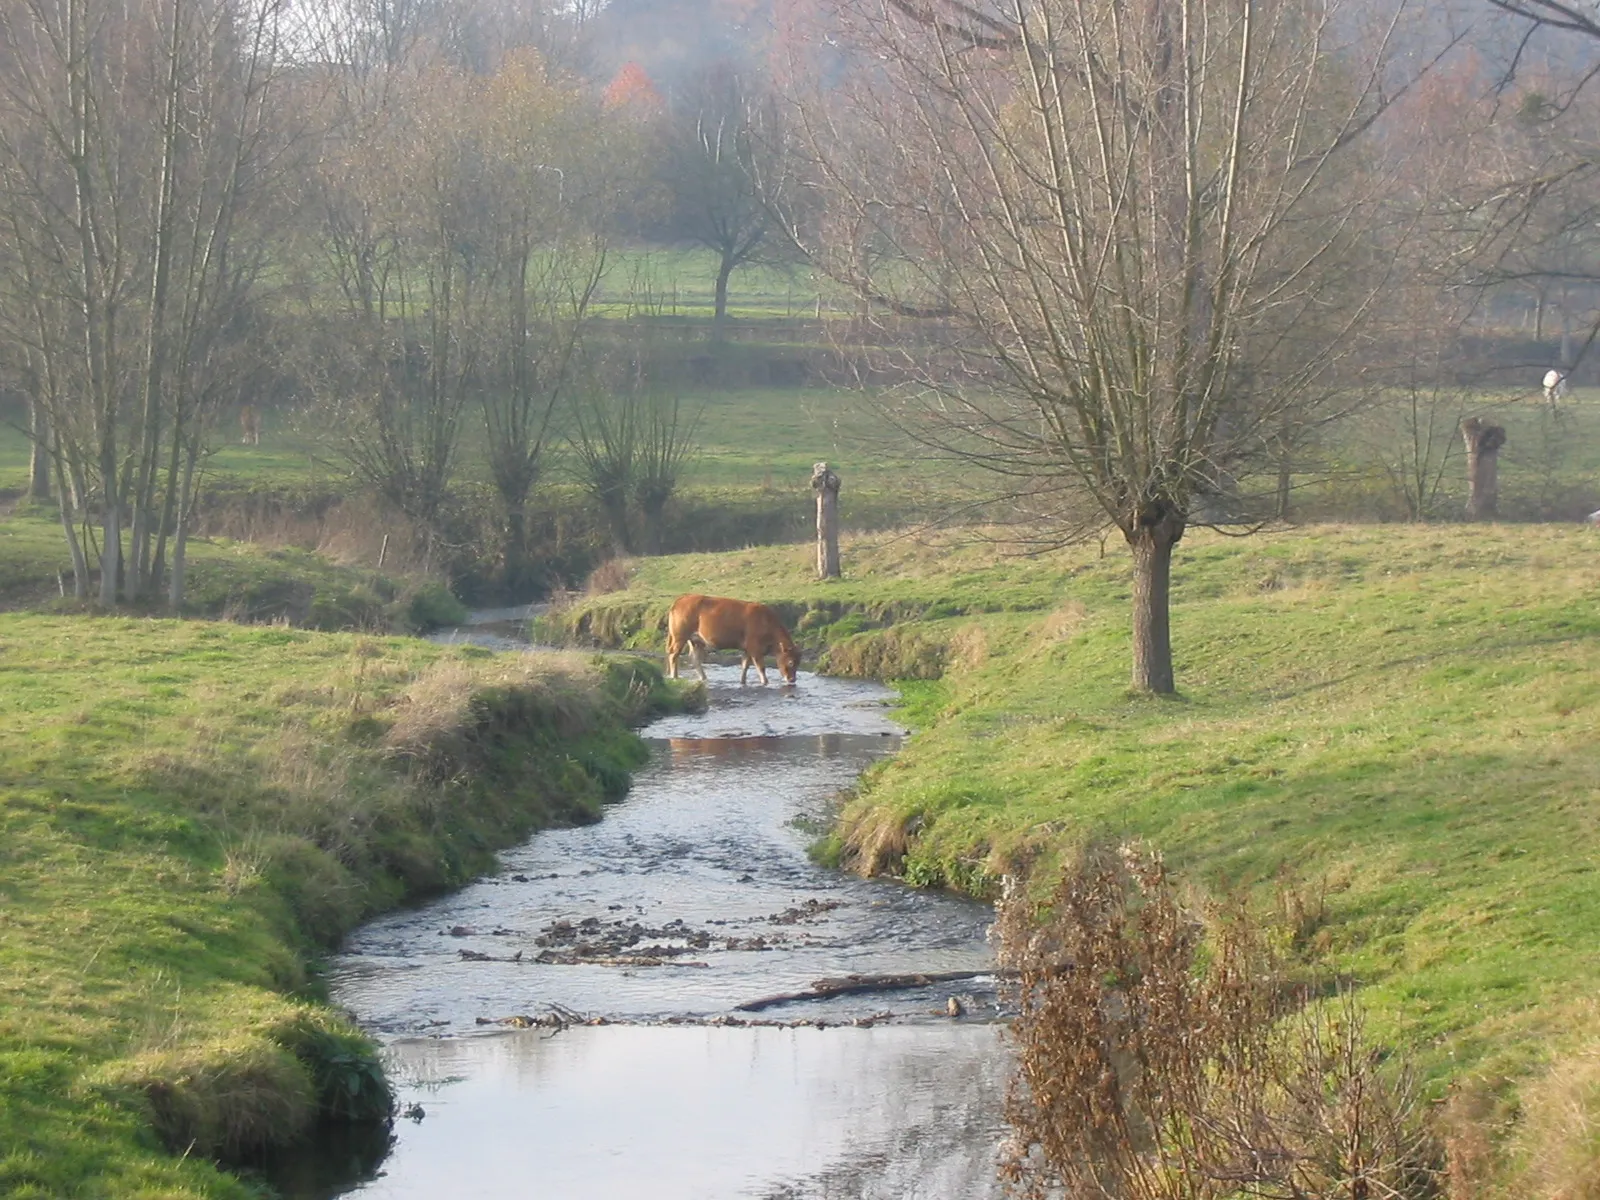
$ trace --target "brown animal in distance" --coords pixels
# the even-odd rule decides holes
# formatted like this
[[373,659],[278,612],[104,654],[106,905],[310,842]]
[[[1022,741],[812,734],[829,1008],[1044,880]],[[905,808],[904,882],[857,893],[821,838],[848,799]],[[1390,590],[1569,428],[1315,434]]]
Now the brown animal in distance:
[[241,431],[241,444],[256,445],[260,443],[261,422],[259,410],[252,406],[247,404],[241,406],[239,412],[239,419]]
[[767,605],[727,598],[690,594],[678,597],[668,615],[667,661],[669,678],[678,678],[678,657],[686,647],[702,682],[706,679],[700,649],[740,649],[743,655],[740,683],[745,684],[750,666],[756,666],[762,685],[769,683],[763,658],[775,653],[779,673],[787,683],[794,684],[801,653],[776,613]]

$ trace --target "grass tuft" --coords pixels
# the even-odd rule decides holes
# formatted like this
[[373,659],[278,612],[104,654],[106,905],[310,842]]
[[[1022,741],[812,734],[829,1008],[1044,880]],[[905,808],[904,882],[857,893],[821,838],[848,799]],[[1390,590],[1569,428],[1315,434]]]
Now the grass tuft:
[[113,1089],[131,1089],[141,1094],[148,1106],[153,1127],[170,1151],[238,1164],[250,1161],[273,1149],[287,1147],[305,1135],[316,1112],[316,1092],[310,1073],[295,1055],[259,1034],[246,1033],[144,1053],[107,1066],[98,1080]]

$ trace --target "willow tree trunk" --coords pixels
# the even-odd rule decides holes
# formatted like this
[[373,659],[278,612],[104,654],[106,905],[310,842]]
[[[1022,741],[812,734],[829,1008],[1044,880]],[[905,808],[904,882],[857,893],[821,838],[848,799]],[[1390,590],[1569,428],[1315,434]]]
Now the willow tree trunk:
[[818,462],[814,464],[811,486],[816,493],[817,517],[817,574],[820,579],[837,578],[841,575],[838,542],[837,505],[840,482],[839,476],[831,470],[826,462]]
[[200,447],[200,437],[197,432],[185,447],[182,479],[178,491],[172,546],[171,566],[168,581],[168,603],[173,612],[181,611],[185,600],[186,578],[186,553],[193,503],[193,484]]
[[1461,422],[1461,431],[1466,446],[1469,495],[1466,507],[1467,518],[1475,520],[1489,520],[1495,518],[1497,511],[1497,456],[1506,441],[1506,433],[1503,427],[1487,424],[1474,416]]
[[51,464],[49,444],[49,425],[44,405],[38,399],[30,399],[29,406],[31,447],[28,497],[38,500],[48,499],[50,495],[50,478]]
[[737,264],[731,254],[724,254],[721,259],[715,281],[713,327],[713,340],[721,341],[726,335],[728,289],[731,273]]
[[1171,553],[1185,530],[1185,515],[1169,505],[1152,505],[1149,511],[1139,513],[1133,528],[1124,531],[1134,557],[1132,632],[1132,688],[1162,696],[1176,693],[1171,647],[1169,606]]

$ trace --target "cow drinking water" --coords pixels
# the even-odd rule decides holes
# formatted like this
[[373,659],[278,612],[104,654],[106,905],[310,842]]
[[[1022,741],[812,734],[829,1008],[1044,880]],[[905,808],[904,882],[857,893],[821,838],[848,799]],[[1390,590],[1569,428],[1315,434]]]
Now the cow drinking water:
[[706,679],[701,656],[701,648],[742,650],[743,656],[740,684],[745,684],[750,666],[755,666],[763,686],[768,680],[763,658],[775,653],[778,670],[785,681],[793,685],[800,660],[798,649],[776,613],[767,605],[727,598],[691,594],[678,597],[668,615],[667,660],[669,678],[678,678],[678,656],[686,647],[702,682]]

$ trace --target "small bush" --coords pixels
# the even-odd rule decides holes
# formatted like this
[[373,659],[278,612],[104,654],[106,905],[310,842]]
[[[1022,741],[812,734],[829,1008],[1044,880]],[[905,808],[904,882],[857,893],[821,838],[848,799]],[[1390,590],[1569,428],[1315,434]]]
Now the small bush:
[[1014,1135],[1003,1170],[1017,1194],[1029,1197],[1098,1195],[1134,1200],[1224,1200],[1243,1195],[1329,1200],[1430,1197],[1436,1190],[1438,1152],[1425,1131],[1415,1092],[1405,1072],[1380,1070],[1381,1057],[1363,1043],[1361,1014],[1349,998],[1327,1005],[1306,1005],[1307,989],[1294,986],[1271,946],[1275,939],[1239,905],[1217,907],[1202,918],[1182,905],[1159,857],[1127,848],[1086,850],[1041,908],[1014,890],[1000,907],[1001,962],[1016,972],[1019,1013],[1012,1030],[1019,1065],[1006,1110]]
[[396,602],[397,624],[410,631],[419,632],[464,624],[468,615],[467,609],[444,584],[430,580],[418,586]]
[[393,1115],[394,1097],[382,1070],[377,1046],[370,1037],[331,1010],[297,1004],[265,1030],[266,1036],[298,1059],[309,1070],[319,1114],[326,1119],[350,1122],[385,1121]]
[[584,592],[591,596],[602,595],[627,590],[634,566],[634,560],[627,557],[617,557],[607,560],[591,571],[585,583]]

